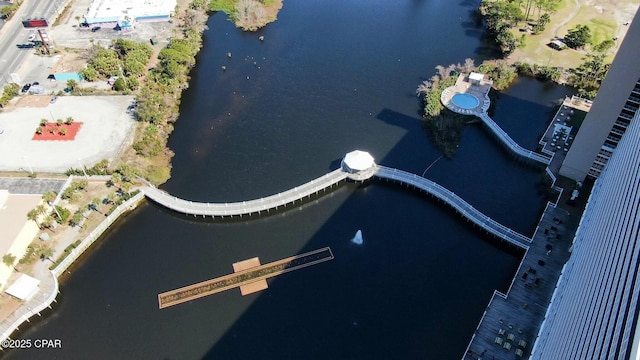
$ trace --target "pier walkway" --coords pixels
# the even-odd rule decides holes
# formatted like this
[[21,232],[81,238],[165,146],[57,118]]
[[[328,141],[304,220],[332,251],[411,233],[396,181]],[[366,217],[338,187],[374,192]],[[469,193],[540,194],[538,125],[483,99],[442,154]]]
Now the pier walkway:
[[549,165],[551,161],[551,158],[545,155],[537,153],[533,151],[525,149],[518,144],[487,115],[485,111],[478,116],[497,139],[509,150],[516,155],[521,157],[527,159],[540,163],[545,166]]
[[227,217],[257,214],[274,210],[320,192],[348,178],[358,181],[364,181],[374,176],[384,179],[400,182],[423,190],[446,203],[463,216],[485,231],[516,246],[526,250],[531,239],[502,225],[476,209],[453,192],[438,184],[421,176],[393,168],[377,165],[372,162],[365,167],[357,171],[352,171],[344,165],[340,168],[300,186],[277,194],[254,200],[229,203],[207,203],[190,201],[178,198],[149,185],[141,189],[148,198],[174,211],[189,215],[219,217]]
[[283,207],[294,202],[316,194],[339,183],[347,178],[347,174],[340,169],[337,169],[318,178],[310,181],[302,185],[286,191],[273,195],[258,199],[246,201],[227,203],[207,203],[190,201],[178,198],[167,193],[152,186],[142,188],[143,193],[150,199],[174,211],[190,215],[196,215],[216,217],[228,217],[258,214]]
[[451,191],[436,183],[430,180],[415,174],[396,169],[383,166],[378,166],[375,176],[384,179],[401,182],[418,188],[445,202],[463,216],[481,228],[497,237],[509,242],[514,245],[526,250],[532,239],[510,229],[490,218],[478,210]]
[[176,305],[206,296],[260,281],[265,281],[270,278],[289,272],[297,270],[334,259],[333,254],[328,246],[320,249],[293,256],[266,264],[252,267],[234,273],[159,294],[158,295],[158,303],[160,309]]
[[[494,137],[499,141],[513,154],[535,165],[541,165],[545,167],[551,163],[551,157],[523,148],[518,144],[503,130],[494,121],[487,113],[491,103],[488,95],[493,81],[485,79],[483,74],[475,74],[484,78],[479,82],[474,82],[467,74],[460,74],[455,85],[444,89],[441,95],[440,99],[443,105],[453,112],[465,115],[471,115],[480,118],[485,126],[489,129]],[[459,94],[464,94],[474,97],[478,102],[473,106],[456,104],[454,97]]]

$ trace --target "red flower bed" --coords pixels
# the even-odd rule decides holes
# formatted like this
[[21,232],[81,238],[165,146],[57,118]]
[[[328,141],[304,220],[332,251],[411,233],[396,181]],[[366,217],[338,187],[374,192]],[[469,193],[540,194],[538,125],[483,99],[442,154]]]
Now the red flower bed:
[[[32,140],[73,140],[78,132],[83,122],[74,122],[70,124],[63,124],[59,126],[55,123],[48,123],[42,127],[42,133],[40,134],[35,133]],[[63,127],[66,128],[66,132],[63,136],[60,131]]]

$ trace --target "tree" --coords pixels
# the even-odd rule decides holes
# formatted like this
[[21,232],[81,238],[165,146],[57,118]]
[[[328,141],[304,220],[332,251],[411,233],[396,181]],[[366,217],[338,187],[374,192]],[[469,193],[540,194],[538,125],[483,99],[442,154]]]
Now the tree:
[[76,226],[80,225],[80,224],[84,218],[82,211],[80,209],[75,212],[74,213],[70,221],[70,225],[72,226]]
[[27,219],[32,221],[36,222],[37,226],[40,227],[40,225],[38,222],[38,218],[40,214],[38,210],[34,208],[27,213]]
[[9,267],[13,266],[16,260],[16,256],[13,255],[9,253],[8,253],[4,255],[2,259],[4,264]]
[[71,125],[73,122],[74,121],[73,117],[70,116],[66,118],[65,122],[67,125]]
[[43,117],[40,121],[40,126],[46,126],[48,124],[48,120],[44,118]]
[[38,126],[36,129],[36,134],[42,134],[43,130],[42,126]]
[[568,34],[565,36],[564,41],[569,47],[574,49],[578,49],[583,47],[591,42],[591,31],[587,25],[577,25],[577,26],[569,30]]
[[73,79],[68,79],[66,85],[68,90],[69,89],[70,91],[74,91],[78,84],[78,82],[77,81]]
[[113,88],[117,91],[124,91],[127,87],[125,81],[120,76],[119,78],[115,80]]
[[60,126],[65,122],[61,119],[57,119],[56,121],[56,125],[59,126]]
[[54,191],[48,191],[42,194],[42,199],[49,204],[50,204],[54,201],[57,196],[57,193]]
[[67,128],[63,126],[64,127],[61,127],[59,132],[62,136],[66,135],[67,131]]
[[615,42],[611,39],[606,39],[608,40],[605,40],[593,47],[593,50],[600,53],[603,53],[615,46]]
[[103,212],[99,211],[98,206],[100,205],[101,201],[100,199],[96,197],[97,198],[93,198],[90,205],[91,210],[93,210],[97,212],[103,214],[101,213]]

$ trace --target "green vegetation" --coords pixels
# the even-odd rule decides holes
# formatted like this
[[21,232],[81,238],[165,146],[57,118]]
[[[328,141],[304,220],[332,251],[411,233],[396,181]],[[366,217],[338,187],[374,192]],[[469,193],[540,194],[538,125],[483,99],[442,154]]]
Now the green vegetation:
[[271,8],[276,4],[276,0],[211,0],[209,4],[209,10],[214,11],[221,11],[226,13],[231,21],[238,27],[246,31],[254,31],[275,20],[276,20],[275,14],[270,14],[267,8]]
[[73,175],[82,175],[86,172],[87,175],[111,175],[112,171],[109,168],[109,162],[107,159],[103,159],[90,168],[80,169],[70,168],[64,173],[68,176]]
[[49,268],[51,270],[55,269],[71,252],[71,251],[79,246],[81,242],[82,241],[78,240],[77,241],[68,246],[64,249],[63,255],[58,258]]
[[578,89],[578,96],[589,99],[594,99],[601,84],[610,66],[610,64],[605,63],[605,55],[595,55],[589,54],[584,63],[577,68],[572,70],[572,74],[569,78],[569,84]]
[[529,76],[537,78],[541,80],[548,80],[556,82],[560,79],[561,75],[560,70],[556,67],[542,66],[535,64],[533,64],[518,62],[514,64],[519,75]]
[[0,18],[7,19],[12,17],[13,15],[18,9],[22,3],[22,0],[18,0],[14,3],[6,6],[1,9],[0,10]]
[[465,59],[464,64],[452,64],[447,67],[437,66],[437,74],[418,86],[417,90],[418,96],[424,94],[424,112],[425,126],[436,147],[448,158],[452,158],[462,137],[462,133],[469,117],[452,112],[445,108],[441,101],[442,90],[454,85],[460,72],[469,74],[472,71],[478,71],[487,75],[493,80],[493,88],[497,90],[506,89],[517,77],[516,69],[504,61],[498,61],[486,62],[476,68],[473,59]]
[[13,255],[9,253],[8,253],[4,255],[2,259],[3,263],[7,266],[13,266],[14,262],[15,264],[16,256]]
[[496,90],[500,91],[504,90],[510,86],[513,81],[517,78],[517,74],[515,68],[506,62],[504,61],[487,61],[480,65],[476,70],[480,72],[489,76],[493,81],[492,87]]
[[569,47],[573,49],[579,49],[591,43],[591,32],[590,28],[586,25],[577,25],[577,26],[569,30],[567,34],[564,38],[564,43]]
[[534,21],[533,19],[535,15],[538,19],[533,25],[532,30],[534,34],[539,34],[544,30],[551,19],[549,14],[555,12],[559,7],[561,0],[522,0],[518,1],[510,0],[482,0],[480,7],[480,12],[485,18],[489,32],[493,34],[497,43],[504,57],[509,55],[518,47],[523,46],[526,40],[524,34],[518,39],[514,34],[513,29],[518,27],[523,22],[530,23]]
[[8,102],[19,94],[20,88],[18,84],[11,83],[4,86],[2,95],[0,97],[0,108],[5,106]]
[[[129,78],[135,78],[143,76],[146,71],[146,66],[153,52],[153,50],[149,44],[145,42],[137,43],[133,41],[121,38],[114,41],[112,47],[107,49],[99,45],[94,44],[91,50],[91,55],[88,61],[87,67],[80,72],[83,78],[90,82],[101,78],[106,79],[112,76],[119,76],[114,85],[115,91],[135,90],[138,85],[137,81],[128,81]],[[73,90],[78,83],[68,83],[67,81],[67,87]]]
[[616,23],[602,19],[597,18],[593,18],[589,23],[589,28],[591,32],[591,42],[594,46],[608,40],[613,41],[612,39],[614,36],[616,29]]
[[69,209],[57,205],[55,206],[56,210],[56,214],[60,214],[60,217],[56,217],[56,221],[61,224],[66,223],[71,215],[71,214]]

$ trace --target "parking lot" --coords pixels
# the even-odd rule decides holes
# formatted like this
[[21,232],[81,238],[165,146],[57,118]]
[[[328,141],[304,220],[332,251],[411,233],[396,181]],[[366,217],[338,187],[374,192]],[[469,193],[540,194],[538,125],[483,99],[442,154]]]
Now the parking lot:
[[[55,103],[41,106],[20,107],[7,112],[0,113],[0,126],[4,131],[0,136],[0,153],[2,157],[0,164],[0,171],[50,172],[62,173],[71,168],[90,167],[102,159],[114,159],[133,135],[135,120],[126,110],[133,100],[133,96],[61,96]],[[70,116],[77,122],[83,123],[74,140],[31,140],[42,118],[54,123],[56,119],[65,119]]]

